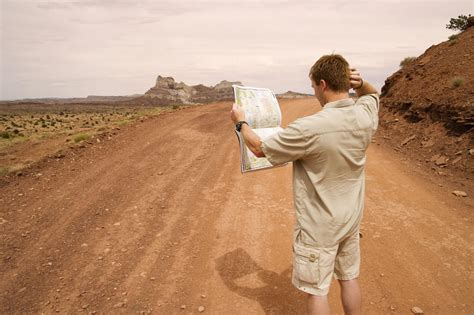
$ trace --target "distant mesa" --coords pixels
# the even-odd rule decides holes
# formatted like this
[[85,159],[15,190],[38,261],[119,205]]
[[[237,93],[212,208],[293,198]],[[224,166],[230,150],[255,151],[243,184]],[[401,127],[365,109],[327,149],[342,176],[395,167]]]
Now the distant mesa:
[[189,105],[207,103],[216,101],[233,100],[234,97],[232,85],[241,85],[243,84],[239,81],[232,82],[224,80],[214,86],[209,87],[201,84],[193,86],[189,86],[183,82],[176,82],[173,77],[164,77],[160,75],[157,78],[155,86],[151,88],[145,93],[144,97],[153,99],[153,103],[172,104],[187,104]]
[[313,95],[302,93],[290,91],[287,91],[287,92],[280,94],[276,94],[277,98],[284,99],[294,99],[311,97]]

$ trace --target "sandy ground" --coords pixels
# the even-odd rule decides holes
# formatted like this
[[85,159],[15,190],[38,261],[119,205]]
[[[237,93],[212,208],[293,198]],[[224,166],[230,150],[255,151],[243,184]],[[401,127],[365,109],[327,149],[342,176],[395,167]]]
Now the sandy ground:
[[[218,103],[166,114],[127,126],[111,138],[66,153],[64,158],[46,160],[37,168],[0,186],[0,313],[130,313],[187,314],[198,313],[198,306],[205,306],[204,314],[287,314],[304,313],[305,296],[291,286],[291,236],[294,219],[291,185],[291,166],[244,175],[240,174],[237,142],[229,118],[230,103]],[[472,191],[467,198],[455,197],[448,188],[428,179],[420,177],[388,150],[373,143],[368,152],[366,205],[363,223],[361,283],[366,314],[408,314],[413,306],[418,306],[428,314],[474,314],[473,213]],[[314,99],[281,101],[284,123],[319,110]],[[333,282],[330,297],[334,314],[342,314],[337,282]]]

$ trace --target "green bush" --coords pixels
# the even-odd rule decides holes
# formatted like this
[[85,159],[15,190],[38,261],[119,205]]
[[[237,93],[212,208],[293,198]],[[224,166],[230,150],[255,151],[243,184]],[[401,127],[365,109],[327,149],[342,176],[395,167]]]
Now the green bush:
[[448,40],[450,40],[451,41],[456,39],[457,37],[457,35],[453,34],[454,35],[450,35],[448,38]]
[[0,133],[0,137],[5,139],[9,139],[11,136],[9,132],[7,131],[1,131]]
[[88,140],[92,137],[88,134],[84,133],[80,133],[74,136],[74,142],[79,142],[87,140]]
[[462,86],[464,83],[464,78],[460,77],[457,77],[453,78],[451,82],[451,86],[455,88],[458,87]]
[[400,67],[404,67],[409,65],[413,63],[416,59],[416,57],[405,57],[400,63]]
[[449,24],[445,25],[447,29],[463,31],[467,29],[468,25],[468,20],[470,16],[471,18],[471,14],[467,15],[469,16],[463,15],[459,15],[458,18],[451,18]]

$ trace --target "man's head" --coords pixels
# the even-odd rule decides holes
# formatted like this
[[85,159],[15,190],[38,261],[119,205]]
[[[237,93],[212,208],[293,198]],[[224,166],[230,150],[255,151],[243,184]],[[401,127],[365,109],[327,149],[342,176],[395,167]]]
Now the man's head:
[[340,55],[336,54],[326,55],[318,59],[311,69],[309,74],[315,94],[322,106],[329,101],[334,95],[347,94],[350,87],[350,70],[348,62]]

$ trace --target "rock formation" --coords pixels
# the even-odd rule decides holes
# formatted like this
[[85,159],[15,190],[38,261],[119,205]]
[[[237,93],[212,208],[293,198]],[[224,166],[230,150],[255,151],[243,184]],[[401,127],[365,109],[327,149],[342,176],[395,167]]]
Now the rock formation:
[[277,98],[284,99],[294,99],[310,97],[313,95],[301,93],[298,92],[288,91],[287,92],[280,94],[276,94]]
[[151,88],[145,93],[145,97],[152,98],[160,103],[177,104],[195,104],[206,103],[216,101],[231,100],[234,98],[232,84],[242,85],[242,82],[230,82],[225,80],[212,87],[209,87],[201,84],[193,86],[189,86],[182,82],[178,83],[171,77],[163,77],[159,74],[155,86]]

